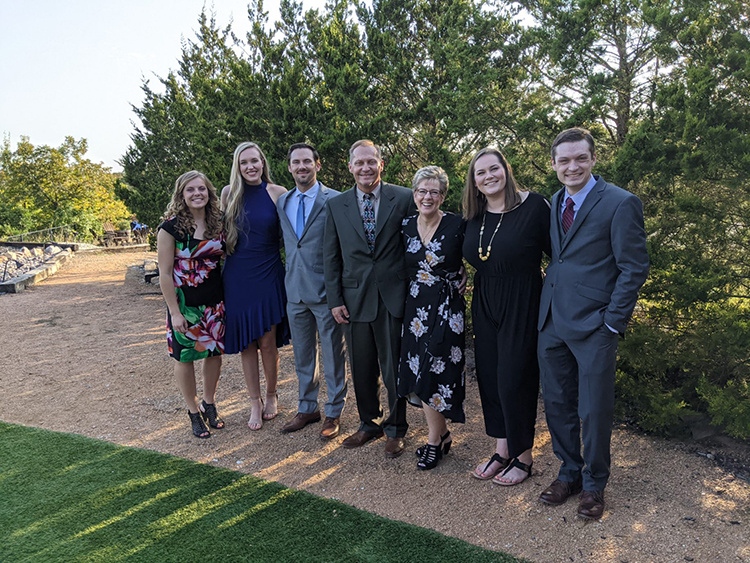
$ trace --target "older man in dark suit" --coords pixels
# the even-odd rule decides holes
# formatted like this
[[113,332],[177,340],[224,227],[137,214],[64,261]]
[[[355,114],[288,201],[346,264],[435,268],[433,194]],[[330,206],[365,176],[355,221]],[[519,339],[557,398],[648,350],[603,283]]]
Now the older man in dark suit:
[[559,134],[551,147],[552,165],[564,187],[552,198],[551,215],[552,255],[541,297],[538,349],[545,411],[555,453],[562,463],[558,477],[539,497],[542,502],[552,505],[562,505],[568,497],[582,491],[577,515],[587,519],[598,519],[604,511],[604,490],[610,474],[610,443],[614,406],[614,384],[618,337],[623,335],[637,300],[638,292],[647,277],[649,265],[641,202],[637,197],[591,173],[596,160],[593,136],[585,129],[573,128]]
[[[336,322],[344,326],[350,358],[354,388],[361,423],[358,431],[344,440],[342,445],[347,448],[359,447],[386,434],[385,456],[392,459],[404,452],[404,437],[407,429],[405,399],[397,397],[396,383],[407,276],[400,230],[403,218],[416,211],[411,190],[382,182],[383,161],[380,150],[371,140],[359,140],[350,149],[349,169],[355,180],[354,188],[329,201],[324,247],[326,289],[329,308]],[[386,419],[379,400],[381,374],[388,393],[388,415]]]

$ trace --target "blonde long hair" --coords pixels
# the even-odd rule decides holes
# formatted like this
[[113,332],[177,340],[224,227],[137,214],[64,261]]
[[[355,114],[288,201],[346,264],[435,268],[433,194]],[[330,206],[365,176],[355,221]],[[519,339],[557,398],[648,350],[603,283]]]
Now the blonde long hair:
[[240,154],[244,151],[251,148],[255,149],[259,152],[263,165],[260,179],[270,184],[271,180],[268,162],[261,148],[255,142],[243,142],[237,146],[234,152],[233,161],[230,178],[229,193],[224,211],[224,227],[226,243],[226,251],[228,255],[233,253],[238,240],[239,230],[245,219],[242,215],[243,207],[244,183],[239,164]]
[[194,233],[196,227],[192,214],[187,206],[184,196],[184,190],[188,183],[197,178],[203,179],[208,192],[208,201],[205,207],[205,239],[213,239],[220,235],[222,228],[222,220],[219,199],[215,188],[206,175],[199,171],[193,170],[183,174],[177,178],[171,200],[163,216],[163,220],[176,219],[175,230],[180,236],[185,237]]
[[480,215],[485,212],[487,205],[487,200],[483,193],[478,190],[474,177],[476,161],[484,155],[491,154],[496,156],[503,167],[505,172],[506,181],[505,190],[505,209],[509,210],[521,203],[521,197],[518,190],[518,186],[513,174],[511,167],[504,156],[498,149],[488,147],[478,151],[472,159],[470,163],[466,178],[462,201],[463,213],[464,219],[470,220]]

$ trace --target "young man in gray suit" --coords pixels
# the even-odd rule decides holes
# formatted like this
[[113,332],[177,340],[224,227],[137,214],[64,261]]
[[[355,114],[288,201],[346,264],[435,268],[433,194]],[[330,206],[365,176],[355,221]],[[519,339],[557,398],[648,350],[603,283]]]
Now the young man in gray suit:
[[[391,459],[397,457],[404,452],[404,437],[407,429],[405,399],[397,397],[396,383],[407,277],[401,231],[402,220],[416,210],[411,190],[382,182],[383,160],[379,149],[371,140],[360,140],[350,147],[349,171],[354,175],[355,187],[329,202],[324,246],[326,288],[329,307],[336,322],[344,326],[350,357],[352,377],[361,423],[358,431],[341,444],[347,448],[357,448],[384,434],[388,435],[384,454]],[[388,393],[389,415],[385,417],[379,400],[381,374]]]
[[327,202],[337,196],[339,192],[329,189],[316,180],[321,166],[318,153],[313,146],[298,142],[290,147],[288,153],[288,168],[296,183],[295,188],[278,198],[277,207],[285,243],[287,308],[294,352],[296,370],[299,382],[299,403],[297,415],[282,427],[282,433],[294,432],[321,420],[318,402],[319,380],[317,335],[319,333],[328,397],[325,407],[325,420],[319,435],[322,440],[332,439],[339,434],[341,413],[345,403],[346,387],[344,340],[342,327],[331,317],[326,297],[322,249],[327,211]]
[[577,515],[586,519],[598,519],[604,511],[604,490],[610,474],[610,443],[614,406],[614,385],[618,338],[623,336],[637,300],[638,292],[648,276],[648,261],[642,206],[638,197],[590,173],[596,161],[593,136],[585,129],[573,128],[559,134],[551,146],[552,166],[564,187],[552,198],[551,213],[552,254],[541,296],[538,350],[545,412],[555,454],[562,463],[557,479],[541,493],[540,500],[549,505],[562,505],[568,497],[582,491]]

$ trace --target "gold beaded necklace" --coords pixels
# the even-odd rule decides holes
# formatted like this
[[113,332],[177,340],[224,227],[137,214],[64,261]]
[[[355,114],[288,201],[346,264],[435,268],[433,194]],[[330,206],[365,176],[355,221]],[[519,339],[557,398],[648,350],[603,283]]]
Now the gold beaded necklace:
[[490,256],[492,243],[499,228],[503,221],[504,213],[500,213],[500,218],[498,222],[490,239],[487,250],[485,255],[482,251],[482,239],[485,227],[486,211],[485,211],[482,222],[479,235],[479,246],[478,251],[479,257],[481,261],[487,261]]

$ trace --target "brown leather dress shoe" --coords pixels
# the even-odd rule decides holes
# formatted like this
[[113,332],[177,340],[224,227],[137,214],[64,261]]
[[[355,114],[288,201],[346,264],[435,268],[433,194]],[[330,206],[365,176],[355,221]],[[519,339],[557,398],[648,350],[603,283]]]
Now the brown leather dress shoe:
[[288,422],[282,427],[281,432],[286,433],[294,432],[300,430],[309,424],[321,421],[321,415],[319,411],[314,411],[316,412],[306,414],[298,412],[293,419]]
[[388,437],[386,442],[385,451],[385,456],[388,458],[396,458],[403,454],[405,446],[405,442],[403,437]]
[[381,429],[376,431],[371,432],[360,430],[346,438],[342,443],[342,446],[346,448],[357,448],[362,446],[372,440],[377,439],[383,436],[383,431]]
[[321,440],[329,440],[339,435],[340,429],[339,418],[330,417],[326,417],[321,430],[319,436]]
[[605,507],[604,494],[604,490],[599,490],[595,491],[582,491],[577,513],[580,518],[592,520],[601,518]]
[[580,479],[574,482],[567,482],[556,479],[540,494],[540,501],[548,505],[557,506],[566,502],[569,497],[580,492],[582,489],[582,484]]

